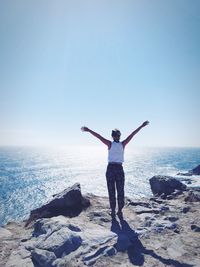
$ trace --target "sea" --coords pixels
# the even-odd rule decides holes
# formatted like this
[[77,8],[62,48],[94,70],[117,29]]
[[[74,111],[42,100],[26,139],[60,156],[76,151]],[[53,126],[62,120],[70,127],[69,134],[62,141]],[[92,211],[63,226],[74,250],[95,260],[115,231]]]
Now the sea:
[[[51,199],[53,195],[62,191],[77,182],[81,184],[81,190],[83,194],[90,193],[97,195],[104,196],[108,195],[107,191],[105,173],[107,165],[107,149],[103,146],[74,147],[70,146],[66,147],[6,147],[0,147],[0,227],[11,221],[20,222],[28,218],[30,211],[41,206]],[[194,168],[200,164],[200,148],[168,147],[163,147],[156,148],[150,147],[146,148],[142,147],[126,148],[124,165],[125,177],[125,195],[130,198],[135,199],[152,196],[149,180],[153,175],[169,175],[180,179],[185,177],[177,176],[179,172],[183,173]],[[200,177],[192,176],[193,181],[190,186],[200,186]]]

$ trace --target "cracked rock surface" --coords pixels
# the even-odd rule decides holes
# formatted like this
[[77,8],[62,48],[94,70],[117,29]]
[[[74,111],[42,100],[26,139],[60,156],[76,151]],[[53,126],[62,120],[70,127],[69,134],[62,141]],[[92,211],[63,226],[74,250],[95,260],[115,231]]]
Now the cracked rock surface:
[[200,267],[200,211],[199,198],[190,197],[198,194],[198,190],[193,189],[193,191],[184,191],[180,194],[172,196],[169,200],[156,197],[149,199],[131,200],[126,198],[126,204],[124,208],[124,217],[122,221],[117,218],[112,220],[110,214],[108,198],[91,195],[87,195],[87,198],[90,202],[90,206],[83,210],[75,217],[69,217],[62,215],[55,216],[48,218],[38,218],[25,227],[27,222],[17,223],[10,223],[0,229],[0,266],[12,267],[36,267],[49,266],[62,267],[67,266],[71,267],[80,266],[96,266],[100,267],[105,266],[134,266],[157,267],[172,266],[179,267]]

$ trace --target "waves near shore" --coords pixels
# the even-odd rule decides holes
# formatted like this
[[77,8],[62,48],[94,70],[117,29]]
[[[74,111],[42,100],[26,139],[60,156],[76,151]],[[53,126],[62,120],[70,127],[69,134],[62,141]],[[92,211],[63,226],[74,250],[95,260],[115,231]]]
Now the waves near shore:
[[[102,196],[107,196],[107,190],[105,180],[105,171],[107,163],[107,149],[103,147],[77,147],[55,148],[14,147],[0,147],[0,225],[4,224],[11,220],[19,221],[28,217],[29,211],[39,206],[51,198],[53,194],[57,193],[76,182],[81,182],[83,193],[91,193]],[[125,159],[124,168],[126,176],[126,184],[125,186],[126,196],[133,198],[148,197],[152,194],[150,189],[148,180],[154,175],[160,174],[171,175],[175,175],[179,172],[183,172],[192,168],[199,164],[200,154],[200,148],[127,148],[125,154]]]

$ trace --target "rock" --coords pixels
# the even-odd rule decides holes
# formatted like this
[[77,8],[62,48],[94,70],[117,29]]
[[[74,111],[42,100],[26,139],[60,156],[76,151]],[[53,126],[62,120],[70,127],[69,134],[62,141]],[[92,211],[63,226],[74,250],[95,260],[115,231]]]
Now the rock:
[[189,176],[196,175],[200,175],[200,165],[198,165],[198,166],[191,170],[190,170],[186,173],[179,173],[176,175]]
[[165,197],[167,198],[165,199],[170,200],[174,198],[174,196],[173,195],[169,195]]
[[52,267],[77,267],[82,266],[80,265],[76,262],[77,261],[70,258],[65,257],[63,258],[59,258],[54,261],[51,266]]
[[192,224],[191,227],[191,229],[195,232],[200,232],[200,227],[196,225]]
[[182,194],[182,190],[175,189],[174,192],[171,193],[172,196],[175,197]]
[[163,204],[160,208],[159,213],[163,215],[171,209],[167,206],[165,204],[164,206]]
[[34,267],[34,265],[31,259],[31,253],[28,251],[23,247],[19,247],[17,250],[13,251],[10,257],[5,266],[8,267],[23,267],[21,266],[28,267]]
[[142,206],[148,208],[150,208],[150,206],[151,208],[150,203],[138,201],[130,201],[128,205],[135,206]]
[[192,173],[186,172],[188,173],[177,173],[177,175],[184,176],[192,176]]
[[83,263],[84,261],[85,265],[90,266],[94,264],[98,259],[102,257],[102,255],[107,256],[112,256],[116,254],[117,252],[115,248],[114,247],[110,247],[104,246],[100,248],[91,253],[86,256],[83,257]]
[[0,227],[0,240],[5,239],[11,238],[12,234],[11,232],[3,227]]
[[98,224],[102,225],[107,222],[110,222],[111,220],[111,218],[108,213],[104,212],[94,211],[96,212],[91,212],[89,215],[90,220],[92,221],[92,220],[97,222]]
[[178,227],[179,226],[175,223],[167,222],[160,221],[162,222],[158,222],[153,225],[152,228],[156,233],[160,233],[167,229],[170,230],[177,231]]
[[65,216],[56,216],[58,217],[54,217],[50,220],[47,218],[45,218],[37,220],[33,227],[34,230],[33,231],[32,236],[35,237],[42,236],[40,235],[46,234],[50,235],[51,233],[59,230],[63,228],[67,228],[72,231],[75,232],[81,232],[81,230],[79,227],[67,222]]
[[157,197],[152,197],[151,196],[150,201],[153,201],[159,204],[162,204],[163,202],[164,201]]
[[52,264],[51,267],[60,267],[58,266],[62,267],[67,266],[67,267],[71,267],[73,265],[70,264],[70,260],[66,260],[65,258],[58,258],[60,259],[56,259]]
[[198,166],[188,172],[192,173],[192,175],[200,175],[200,165],[198,165]]
[[67,255],[78,248],[81,245],[82,241],[81,237],[75,233],[71,232],[67,229],[65,228],[63,228],[53,233],[48,237],[46,239],[38,240],[39,242],[36,243],[36,247],[46,250],[51,251],[55,253],[56,257],[63,257],[63,255]]
[[54,253],[57,257],[62,257],[64,253],[66,255],[67,255],[78,248],[81,244],[82,243],[82,239],[80,235],[80,232],[70,230],[68,223],[64,225],[63,222],[62,217],[56,220],[53,218],[52,220],[48,219],[41,219],[37,221],[34,227],[33,237],[37,237],[37,241],[32,243],[27,243],[29,244],[28,248],[29,250],[33,249],[38,248],[42,250],[47,250]]
[[158,207],[157,208],[157,203],[156,201],[152,203],[148,202],[136,201],[131,201],[127,204],[130,206],[134,206],[134,212],[137,214],[149,213],[152,214],[150,213],[158,214],[160,211]]
[[151,227],[155,220],[155,217],[151,217],[147,216],[145,218],[144,227]]
[[104,229],[104,227],[97,225],[95,226],[97,227],[90,227],[92,228],[88,231],[84,231],[83,235],[82,235],[84,242],[85,246],[87,244],[88,247],[100,246],[103,244],[105,244],[113,240],[116,241],[117,236],[115,232],[114,234],[112,231]]
[[170,222],[174,222],[178,220],[179,218],[178,217],[170,216],[171,217],[166,217],[165,220],[169,220]]
[[[169,240],[169,244],[166,250],[167,250],[168,255],[169,253],[170,258],[178,257],[182,257],[186,252],[186,251],[183,244],[182,240],[178,237],[174,237],[176,238],[173,238],[173,240]],[[173,265],[176,266],[185,266],[184,264],[176,265],[176,264],[174,265],[173,263],[172,267]]]
[[161,211],[158,209],[148,208],[142,207],[137,207],[135,210],[136,214],[149,213],[157,214]]
[[35,265],[37,266],[50,267],[54,260],[55,262],[56,258],[56,257],[54,253],[46,250],[43,250],[35,248],[35,249],[31,251],[32,260],[34,264]]
[[185,201],[188,202],[199,202],[200,200],[200,192],[198,191],[191,190],[193,191],[189,191],[187,196],[185,197]]
[[165,198],[166,198],[166,196],[171,194],[172,193],[177,189],[182,191],[186,189],[186,185],[185,185],[178,180],[173,177],[169,176],[164,176],[158,175],[156,176],[152,176],[154,177],[150,178],[150,183],[151,189],[154,195],[164,196],[162,197]]
[[[90,207],[79,214],[79,216],[71,217],[62,215],[49,218],[40,218],[33,224],[28,227],[24,227],[24,223],[18,224],[10,224],[5,226],[6,231],[0,237],[0,266],[15,267],[43,267],[41,266],[61,267],[108,266],[146,266],[150,267],[175,266],[183,266],[188,267],[199,266],[200,258],[199,233],[200,229],[199,223],[200,219],[200,207],[198,202],[189,202],[185,203],[184,199],[190,194],[196,194],[200,191],[186,191],[171,200],[161,200],[160,198],[133,200],[126,202],[123,212],[124,216],[124,220],[111,220],[109,213],[109,200],[105,197],[90,196]],[[156,215],[149,212],[155,209],[159,211]],[[146,211],[137,213],[134,211]]]
[[188,206],[187,207],[183,207],[181,211],[183,212],[181,213],[186,213],[190,211],[191,208]]
[[64,215],[69,217],[73,217],[78,215],[82,210],[90,205],[90,203],[88,199],[82,196],[81,191],[80,185],[81,184],[77,183],[73,185],[73,186],[66,189],[62,192],[53,196],[55,198],[49,202],[41,207],[31,211],[31,213],[26,225],[27,226],[33,221],[40,218],[48,218],[60,215]]
[[[69,258],[82,255],[84,259],[83,261],[86,265],[90,265],[96,262],[100,258],[104,256],[116,255],[116,250],[113,246],[116,242],[117,234],[93,222],[85,224],[85,222],[77,220],[75,225],[70,223],[70,219],[63,216],[58,216],[56,217],[38,219],[34,225],[32,236],[30,240],[21,243],[20,248],[32,255],[28,257],[33,259],[33,264],[38,267],[43,266],[68,266]],[[18,255],[18,260],[22,266],[25,266],[25,259]],[[18,250],[13,253],[19,254]],[[79,250],[80,246],[83,248]]]

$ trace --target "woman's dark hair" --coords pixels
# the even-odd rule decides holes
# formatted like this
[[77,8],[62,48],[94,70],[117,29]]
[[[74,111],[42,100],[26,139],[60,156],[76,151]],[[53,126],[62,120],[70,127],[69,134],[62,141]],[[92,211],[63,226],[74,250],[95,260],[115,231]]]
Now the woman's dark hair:
[[113,130],[112,131],[111,135],[112,137],[121,136],[121,132],[117,129],[115,129]]

